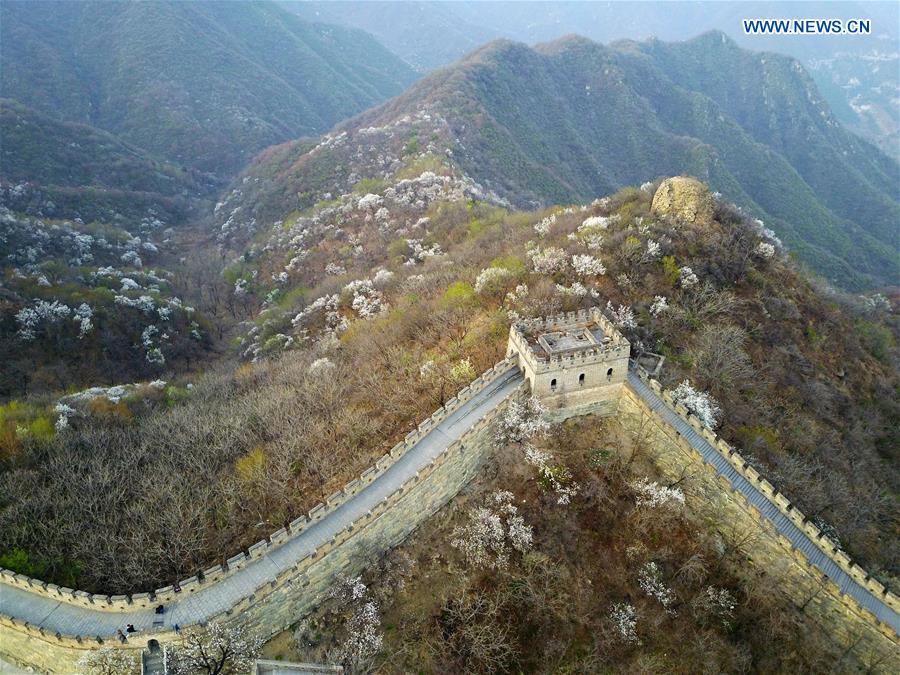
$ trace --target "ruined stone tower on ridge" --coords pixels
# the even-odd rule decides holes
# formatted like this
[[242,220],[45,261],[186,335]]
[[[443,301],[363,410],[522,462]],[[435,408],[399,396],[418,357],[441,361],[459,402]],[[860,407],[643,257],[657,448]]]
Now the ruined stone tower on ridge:
[[610,415],[615,413],[628,368],[630,344],[606,318],[598,307],[544,319],[523,320],[511,325],[506,356],[517,355],[519,365],[530,385],[532,393],[548,408],[548,416],[555,420],[586,414]]

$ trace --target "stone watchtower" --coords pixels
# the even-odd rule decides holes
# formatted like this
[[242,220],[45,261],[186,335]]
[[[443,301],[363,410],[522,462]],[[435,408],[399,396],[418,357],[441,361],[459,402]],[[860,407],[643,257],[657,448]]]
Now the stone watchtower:
[[573,416],[591,414],[610,415],[615,413],[623,384],[626,379],[630,354],[630,344],[606,318],[598,307],[544,319],[523,320],[511,325],[506,356],[517,355],[519,365],[530,385],[532,393],[548,408],[548,416],[557,421]]

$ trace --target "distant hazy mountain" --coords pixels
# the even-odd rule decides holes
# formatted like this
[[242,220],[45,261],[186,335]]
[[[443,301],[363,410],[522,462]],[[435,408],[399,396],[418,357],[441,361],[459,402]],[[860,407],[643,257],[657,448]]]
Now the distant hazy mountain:
[[[489,39],[508,38],[532,44],[576,33],[600,42],[656,37],[665,40],[685,40],[709,30],[722,30],[742,46],[756,50],[770,50],[797,57],[809,69],[838,118],[851,129],[865,136],[896,157],[900,156],[900,55],[898,51],[898,28],[900,24],[900,4],[891,2],[831,2],[826,5],[803,2],[634,2],[402,2],[381,1],[301,2],[295,0],[282,3],[301,16],[369,30],[386,46],[418,69],[429,70],[454,61]],[[872,21],[872,35],[745,35],[742,22],[746,18],[846,19],[863,17]]]
[[412,69],[363,31],[306,22],[270,2],[30,2],[8,1],[0,5],[0,94],[60,118],[93,124],[165,159],[217,173],[231,173],[262,147],[302,135],[321,133],[344,118],[398,93],[415,78]]
[[[465,174],[519,206],[588,199],[664,175],[695,174],[766,222],[801,258],[839,285],[850,287],[898,282],[896,222],[900,222],[896,191],[900,176],[898,164],[847,131],[835,119],[803,68],[791,58],[743,51],[722,33],[713,33],[683,44],[621,43],[609,48],[575,36],[534,48],[508,41],[492,42],[452,67],[442,69],[412,86],[405,94],[337,128],[353,136],[371,127],[383,128],[405,117],[426,114],[444,121],[444,137],[430,143],[447,149]],[[293,202],[292,208],[308,206],[323,175],[331,175],[345,160],[329,142],[326,150],[305,154],[310,145],[300,144],[268,153],[251,170],[267,193],[252,209],[262,219],[285,210],[282,202],[271,208],[266,199]]]
[[5,186],[4,202],[15,210],[57,218],[80,218],[86,221],[118,222],[119,217],[142,218],[150,209],[168,222],[180,220],[186,215],[194,198],[209,192],[209,186],[196,174],[148,157],[139,150],[108,133],[85,124],[59,121],[9,99],[0,99],[0,183]]

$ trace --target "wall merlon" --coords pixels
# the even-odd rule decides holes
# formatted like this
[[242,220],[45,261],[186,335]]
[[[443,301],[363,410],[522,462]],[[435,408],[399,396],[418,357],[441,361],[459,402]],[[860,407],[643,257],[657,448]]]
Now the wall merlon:
[[196,576],[189,577],[179,582],[180,592],[185,593],[192,593],[196,591],[200,583],[199,578],[195,575]]
[[275,546],[282,544],[290,538],[290,534],[286,528],[283,527],[270,534],[269,539],[272,545]]
[[758,487],[761,492],[766,496],[773,500],[775,499],[776,492],[773,485],[769,481],[764,478],[760,478],[758,482]]
[[[230,558],[228,558],[226,562],[229,570],[232,571],[239,569],[245,566],[248,561],[248,556],[243,552],[241,552]],[[159,594],[159,591],[156,592]]]
[[[307,515],[301,515],[289,523],[289,527],[292,534],[297,534],[301,532],[305,529],[307,525],[310,521]],[[374,472],[374,468],[370,470]]]
[[263,556],[266,552],[269,546],[269,544],[266,540],[262,540],[252,545],[248,548],[248,554],[251,559],[257,559]]
[[886,595],[886,590],[884,586],[880,582],[873,578],[869,577],[866,582],[866,587],[874,594],[879,597],[884,601],[887,602]]
[[852,564],[847,572],[858,582],[865,587],[868,576],[866,572],[862,568],[855,564]]

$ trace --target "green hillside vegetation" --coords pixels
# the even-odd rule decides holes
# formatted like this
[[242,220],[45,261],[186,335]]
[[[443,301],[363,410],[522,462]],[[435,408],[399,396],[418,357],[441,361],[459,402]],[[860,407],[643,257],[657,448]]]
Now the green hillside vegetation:
[[169,222],[184,221],[196,208],[195,201],[209,192],[211,186],[196,173],[182,170],[170,164],[155,160],[110,134],[85,124],[62,122],[8,99],[0,99],[0,180],[4,185],[4,202],[13,209],[58,218],[80,218],[84,221],[116,222],[127,217],[139,220],[151,210]]
[[0,207],[0,363],[0,400],[59,391],[74,387],[153,379],[177,369],[186,369],[203,357],[210,346],[210,327],[206,318],[178,297],[185,285],[162,265],[171,232],[159,218],[149,217],[131,224],[130,231],[119,226],[31,217]]
[[[48,428],[47,398],[16,402],[5,415],[28,432],[15,434],[0,475],[0,528],[5,564],[74,586],[111,593],[159,586],[225,559],[309,507],[368,465],[461,387],[503,355],[509,323],[517,316],[543,316],[601,303],[635,346],[667,355],[662,378],[668,388],[688,378],[722,405],[720,433],[741,448],[755,465],[871,572],[890,585],[896,582],[896,540],[882,535],[896,524],[896,401],[896,317],[885,297],[855,298],[816,290],[749,217],[720,202],[714,222],[704,225],[653,216],[648,207],[654,186],[631,188],[584,206],[518,213],[465,195],[474,185],[449,166],[415,175],[415,165],[436,163],[424,154],[408,156],[388,179],[362,181],[370,192],[351,190],[258,230],[225,274],[237,293],[259,309],[240,342],[246,365],[220,364],[180,393],[153,395],[166,405],[130,399],[111,412],[101,400],[89,414],[72,415],[64,431]],[[817,640],[813,625],[776,592],[777,580],[748,568],[739,545],[729,546],[726,532],[680,510],[643,515],[633,507],[636,480],[654,480],[654,469],[615,426],[587,420],[556,428],[538,447],[553,455],[556,474],[578,486],[566,507],[515,446],[497,443],[497,460],[474,488],[368,577],[391,631],[376,658],[390,672],[421,664],[445,671],[635,669],[642,664],[703,663],[716,670],[818,670],[825,661],[855,656],[827,641],[815,649],[788,648],[799,635]],[[535,538],[529,551],[498,571],[471,566],[450,543],[478,505],[489,504],[496,490],[509,490]],[[316,616],[299,624],[289,656],[320,654],[340,638],[345,606],[328,600]],[[641,572],[650,561],[672,594],[672,612],[642,590]],[[624,639],[609,613],[620,602],[635,606],[638,640]],[[144,469],[114,491],[85,475],[115,477],[137,465]],[[727,590],[727,609],[704,601],[710,587]],[[403,128],[384,131],[405,147]]]
[[833,283],[848,288],[898,283],[897,224],[900,214],[896,187],[900,182],[898,165],[873,147],[842,130],[800,66],[789,58],[745,52],[718,33],[674,46],[626,43],[605,47],[576,36],[533,48],[506,41],[495,42],[414,85],[405,94],[341,127],[349,132],[373,125],[383,125],[423,108],[446,118],[449,138],[443,139],[458,164],[475,179],[518,204],[530,205],[586,198],[663,175],[686,173],[697,175],[773,228],[797,255]]
[[339,121],[401,91],[414,77],[412,69],[362,31],[304,21],[271,3],[217,2],[190,3],[180,2],[10,2],[0,8],[0,94],[59,118],[92,124],[169,161],[223,175],[233,173],[264,146],[300,136],[321,133]]

